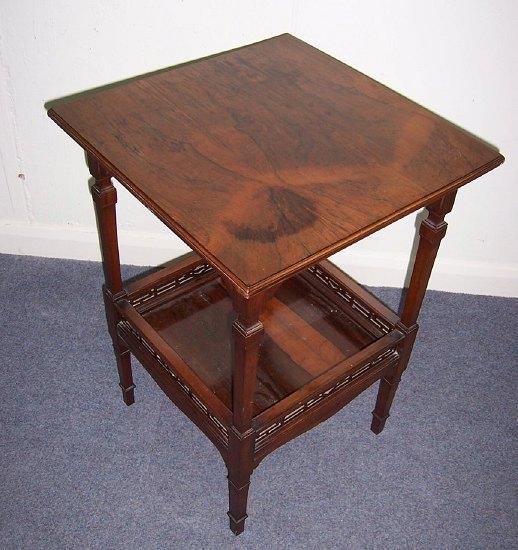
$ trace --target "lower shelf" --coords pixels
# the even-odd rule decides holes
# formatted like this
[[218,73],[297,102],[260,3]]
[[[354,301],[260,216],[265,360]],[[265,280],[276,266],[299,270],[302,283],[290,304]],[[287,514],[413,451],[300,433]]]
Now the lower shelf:
[[[349,399],[383,375],[383,370],[397,360],[396,344],[405,337],[397,316],[366,291],[328,262],[323,262],[285,281],[268,301],[261,318],[265,330],[259,357],[256,389],[253,402],[257,452],[265,453],[283,439],[287,440],[329,416]],[[215,272],[195,255],[170,265],[168,269],[129,284],[126,296],[117,303],[123,319],[119,325],[119,333],[166,393],[188,414],[204,415],[205,431],[214,440],[211,430],[217,432],[218,444],[224,447],[232,415],[231,389],[232,385],[232,326],[235,316],[230,299]],[[303,418],[305,426],[298,426]]]
[[[287,281],[269,301],[261,318],[265,331],[260,351],[257,378],[257,387],[254,399],[254,413],[258,414],[339,363],[375,341],[376,337],[339,310],[299,275]],[[231,301],[218,279],[212,279],[194,289],[191,293],[170,299],[142,315],[152,328],[166,341],[227,407],[231,410],[231,333],[234,314]]]

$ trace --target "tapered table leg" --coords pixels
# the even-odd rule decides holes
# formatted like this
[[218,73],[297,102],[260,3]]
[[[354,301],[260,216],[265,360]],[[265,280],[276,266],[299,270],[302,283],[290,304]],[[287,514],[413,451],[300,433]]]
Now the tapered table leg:
[[255,433],[252,428],[253,400],[256,387],[256,379],[258,356],[264,330],[259,315],[263,298],[246,300],[238,296],[233,296],[237,317],[233,325],[233,361],[232,384],[233,423],[229,433],[228,481],[229,491],[229,508],[230,528],[237,535],[243,532],[246,518],[247,502],[251,475],[253,470]]
[[452,210],[456,194],[455,190],[438,201],[427,206],[428,216],[421,224],[419,230],[419,243],[409,286],[404,299],[401,316],[401,321],[409,330],[409,334],[405,339],[399,351],[401,360],[381,379],[371,426],[371,430],[378,435],[383,430],[402,375],[407,366],[418,330],[417,320],[440,243],[446,232],[447,224],[444,220],[446,214]]
[[114,302],[115,298],[123,292],[118,245],[115,207],[117,200],[117,194],[107,170],[94,157],[88,154],[87,159],[90,172],[96,181],[91,188],[97,219],[99,237],[105,280],[103,292],[108,329],[112,340],[123,398],[126,405],[134,404],[134,387],[129,350],[117,335],[116,328],[119,318]]

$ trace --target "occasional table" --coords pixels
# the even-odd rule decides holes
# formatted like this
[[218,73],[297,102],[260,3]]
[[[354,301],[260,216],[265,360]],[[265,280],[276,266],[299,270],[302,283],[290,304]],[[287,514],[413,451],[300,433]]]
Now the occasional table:
[[[446,231],[445,215],[452,209],[458,188],[498,166],[504,159],[494,147],[355,70],[288,34],[53,103],[47,114],[84,149],[94,182],[91,189],[96,210],[105,279],[103,291],[109,332],[112,338],[124,403],[132,405],[135,394],[129,355],[135,356],[169,398],[216,446],[228,468],[230,528],[237,534],[244,530],[250,475],[262,459],[277,448],[328,418],[376,381],[380,382],[371,428],[376,435],[384,428],[401,376],[406,367],[418,329],[417,319],[439,244]],[[399,316],[325,258],[424,206],[429,214],[419,227],[419,242],[409,287]],[[120,182],[161,221],[192,248],[193,252],[127,283],[121,280],[115,211],[116,193],[111,177]]]

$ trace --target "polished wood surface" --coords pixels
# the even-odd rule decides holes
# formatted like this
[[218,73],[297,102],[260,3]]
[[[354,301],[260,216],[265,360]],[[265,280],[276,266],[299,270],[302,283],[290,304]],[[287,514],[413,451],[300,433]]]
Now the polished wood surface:
[[229,513],[231,529],[238,535],[244,528],[249,481],[253,470],[263,458],[283,444],[323,421],[392,369],[399,359],[398,347],[407,337],[407,330],[396,315],[353,280],[326,260],[287,280],[274,291],[246,299],[226,288],[218,273],[196,254],[191,253],[166,264],[163,268],[125,283],[113,304],[120,318],[117,328],[118,335],[148,371],[163,391],[215,444],[227,465],[229,473]]
[[[417,321],[440,242],[446,231],[445,215],[452,209],[458,188],[504,161],[495,148],[343,64],[287,34],[254,45],[172,69],[73,100],[55,104],[48,114],[86,150],[89,169],[95,180],[91,189],[96,211],[105,278],[103,296],[125,404],[135,401],[129,353],[135,356],[167,396],[215,445],[227,465],[230,527],[236,535],[243,531],[247,514],[248,491],[253,470],[269,453],[330,417],[376,381],[381,381],[371,427],[376,434],[383,430],[402,375],[407,366],[418,329]],[[409,285],[398,316],[324,257],[422,206],[427,208]],[[116,177],[196,251],[131,281],[121,281],[115,210],[116,194],[111,178]]]
[[66,132],[105,164],[108,169],[162,220],[214,266],[245,297],[269,287],[306,266],[337,251],[410,212],[420,208],[497,166],[503,159],[496,148],[292,36],[282,36],[165,71],[75,99],[54,104],[48,113]]
[[[371,343],[379,336],[368,332],[364,327],[358,325],[332,302],[302,278],[297,276],[285,282],[267,303],[260,317],[265,332],[258,359],[257,382],[253,398],[253,415],[258,414]],[[232,327],[235,317],[231,299],[218,279],[212,279],[189,293],[181,295],[159,305],[143,315],[152,328],[169,344],[227,406],[232,409],[231,395],[232,365]]]
[[400,345],[400,360],[391,369],[386,371],[385,376],[381,379],[376,403],[373,413],[371,428],[374,433],[378,434],[383,430],[402,375],[408,364],[418,330],[417,320],[425,295],[428,283],[439,248],[440,244],[446,233],[447,225],[444,218],[453,208],[457,191],[453,190],[441,199],[428,205],[428,216],[420,223],[418,247],[410,282],[402,302],[401,321],[409,330],[407,338]]
[[87,154],[87,163],[94,182],[90,189],[96,214],[99,238],[105,282],[103,286],[103,294],[108,330],[111,337],[119,375],[119,385],[122,391],[124,401],[128,406],[134,403],[134,387],[131,365],[131,358],[129,349],[119,337],[116,328],[120,318],[114,303],[116,298],[121,295],[123,288],[121,274],[117,235],[116,212],[117,193],[111,181],[110,174],[96,158]]

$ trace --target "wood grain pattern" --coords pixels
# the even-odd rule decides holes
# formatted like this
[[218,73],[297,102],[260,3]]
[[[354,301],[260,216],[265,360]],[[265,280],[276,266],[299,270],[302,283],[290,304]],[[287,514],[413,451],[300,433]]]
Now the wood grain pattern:
[[371,79],[288,34],[252,45],[54,105],[48,114],[82,146],[103,161],[107,168],[168,226],[211,263],[245,296],[264,290],[289,275],[333,253],[490,170],[504,161],[497,149]]
[[[335,307],[331,309],[319,293],[298,277],[294,277],[281,286],[274,297],[268,301],[260,317],[265,333],[259,355],[253,413],[256,415],[348,357],[372,343],[376,338],[355,324]],[[209,280],[188,294],[163,303],[144,314],[144,318],[159,335],[163,338],[229,409],[232,409],[231,398],[231,333],[235,315],[230,298],[217,280]]]
[[[134,354],[172,401],[206,434],[219,450],[228,468],[230,527],[236,535],[244,531],[250,477],[255,466],[270,452],[329,417],[377,380],[381,380],[371,428],[378,434],[383,428],[416,336],[419,311],[457,189],[504,161],[497,149],[374,81],[287,34],[260,43],[141,78],[53,106],[48,114],[86,150],[90,170],[95,179],[92,191],[97,213],[105,279],[104,296],[109,330],[113,340],[125,403],[133,403],[130,352]],[[419,246],[400,318],[324,258],[424,205],[430,214],[421,226]],[[118,253],[113,175],[168,226],[197,251],[170,263],[162,269],[123,284]]]

